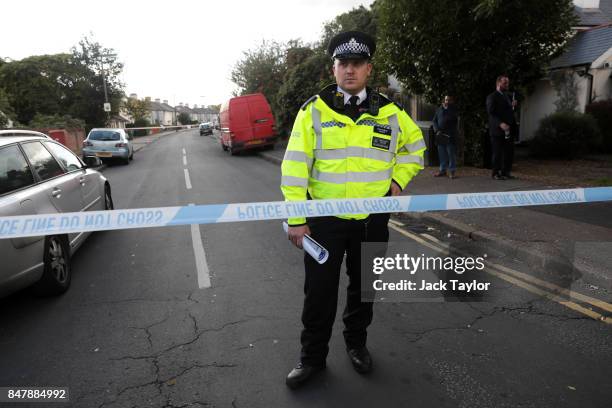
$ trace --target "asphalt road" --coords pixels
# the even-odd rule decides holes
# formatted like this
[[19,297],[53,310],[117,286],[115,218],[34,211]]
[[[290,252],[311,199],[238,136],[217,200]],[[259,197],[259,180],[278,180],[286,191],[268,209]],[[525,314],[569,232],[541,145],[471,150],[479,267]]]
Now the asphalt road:
[[[90,407],[338,407],[402,406],[475,407],[610,407],[612,396],[612,327],[559,304],[563,299],[550,300],[493,276],[494,295],[481,301],[420,301],[376,304],[368,344],[375,362],[375,371],[367,377],[355,373],[347,358],[342,340],[340,311],[331,342],[327,370],[301,389],[292,392],[284,384],[285,376],[298,360],[303,278],[302,253],[289,245],[278,221],[271,221],[100,232],[92,235],[73,258],[74,275],[71,289],[61,298],[35,298],[25,291],[0,300],[0,386],[69,386],[72,403],[55,406]],[[195,130],[166,135],[138,152],[130,166],[110,166],[104,171],[111,183],[116,208],[281,200],[279,167],[251,154],[234,157],[223,151],[213,137],[200,137]],[[398,245],[419,245],[393,230],[390,239]],[[344,291],[340,290],[339,311],[344,307]]]

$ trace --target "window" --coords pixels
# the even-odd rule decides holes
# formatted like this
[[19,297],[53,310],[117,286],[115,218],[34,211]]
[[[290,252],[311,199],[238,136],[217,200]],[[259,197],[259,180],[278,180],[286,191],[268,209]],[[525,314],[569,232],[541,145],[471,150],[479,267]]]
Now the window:
[[34,179],[31,171],[20,149],[15,145],[13,145],[0,149],[0,195],[2,195],[28,186],[34,184]]
[[46,142],[45,145],[57,159],[64,167],[68,172],[81,169],[82,165],[78,158],[69,150],[63,146],[56,143]]
[[64,172],[60,166],[50,153],[44,148],[40,142],[35,142],[31,143],[24,143],[22,146],[36,173],[40,178],[42,180],[46,180],[55,177],[64,173]]
[[120,140],[121,136],[119,132],[108,130],[96,130],[89,133],[88,140],[110,141],[116,141]]

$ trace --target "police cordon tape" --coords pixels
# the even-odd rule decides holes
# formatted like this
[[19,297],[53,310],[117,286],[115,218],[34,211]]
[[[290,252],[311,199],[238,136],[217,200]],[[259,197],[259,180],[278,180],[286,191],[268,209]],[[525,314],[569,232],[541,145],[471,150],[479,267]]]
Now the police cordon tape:
[[612,201],[612,187],[496,192],[402,196],[375,198],[336,199],[300,201],[282,201],[224,204],[186,206],[95,211],[0,217],[0,239],[97,231],[199,224],[284,219],[295,217],[317,217],[350,214],[412,212],[421,212],[443,210],[456,210],[581,203],[604,201]]

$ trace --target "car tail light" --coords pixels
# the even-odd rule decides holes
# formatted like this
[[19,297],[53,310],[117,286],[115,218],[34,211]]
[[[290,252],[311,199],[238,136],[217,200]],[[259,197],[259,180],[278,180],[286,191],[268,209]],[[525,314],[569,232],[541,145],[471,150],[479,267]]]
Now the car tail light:
[[125,143],[119,143],[115,144],[115,147],[125,147],[128,145]]
[[92,146],[93,146],[93,143],[90,142],[86,140],[84,140],[83,143],[83,147]]
[[230,135],[230,139],[233,139],[235,136],[235,134],[231,132],[230,131],[229,137]]

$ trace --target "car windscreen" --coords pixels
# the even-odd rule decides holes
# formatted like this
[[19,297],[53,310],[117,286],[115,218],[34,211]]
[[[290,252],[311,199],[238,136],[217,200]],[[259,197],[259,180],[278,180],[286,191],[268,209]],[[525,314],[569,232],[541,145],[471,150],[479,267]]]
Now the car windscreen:
[[89,140],[110,141],[115,141],[120,140],[120,134],[121,133],[113,131],[102,130],[98,131],[93,131],[89,134],[88,138]]

